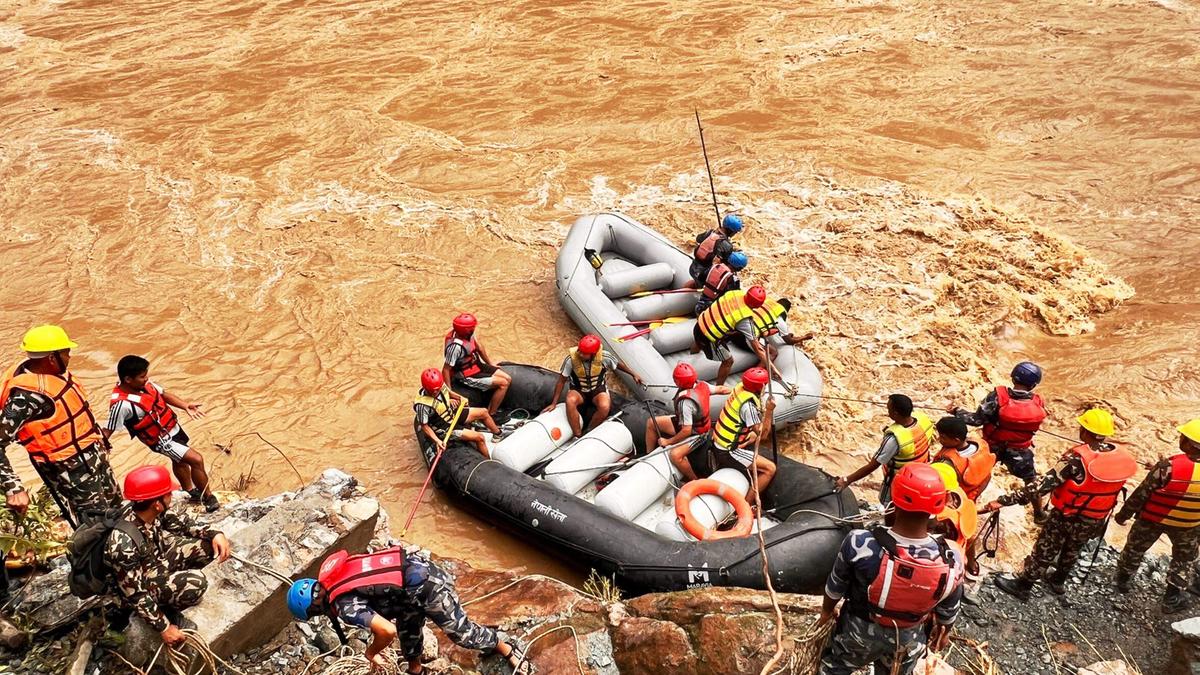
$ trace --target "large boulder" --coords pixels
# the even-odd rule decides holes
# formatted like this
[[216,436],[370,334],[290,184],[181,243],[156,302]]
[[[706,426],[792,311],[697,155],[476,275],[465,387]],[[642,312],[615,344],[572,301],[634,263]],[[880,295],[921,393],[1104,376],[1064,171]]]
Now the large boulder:
[[[373,537],[379,512],[379,503],[364,494],[351,476],[330,468],[311,484],[295,493],[287,493],[259,502],[246,502],[229,509],[213,526],[229,536],[234,553],[248,561],[267,567],[290,578],[314,576],[322,560],[335,550],[363,551]],[[282,581],[239,561],[231,560],[221,565],[211,564],[204,570],[209,586],[200,604],[183,612],[217,655],[224,657],[260,646],[275,636],[293,619],[286,608],[286,586]],[[136,617],[127,633],[125,657],[135,664],[148,662],[160,645],[159,637]]]

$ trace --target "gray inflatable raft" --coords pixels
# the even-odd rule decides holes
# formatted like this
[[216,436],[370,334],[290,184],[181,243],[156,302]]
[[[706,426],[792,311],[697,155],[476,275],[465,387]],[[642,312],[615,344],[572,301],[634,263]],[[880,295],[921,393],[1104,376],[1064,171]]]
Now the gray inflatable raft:
[[[693,364],[701,378],[711,382],[716,376],[720,362],[710,361],[702,353],[690,354],[697,293],[689,292],[645,295],[647,291],[681,289],[689,279],[690,252],[682,251],[659,233],[625,216],[613,212],[582,216],[572,225],[556,261],[556,283],[562,307],[583,332],[598,334],[606,348],[650,386],[638,387],[622,373],[626,386],[638,396],[670,405],[676,390],[672,383],[672,370],[682,360]],[[819,372],[804,352],[773,337],[773,344],[778,351],[774,363],[796,394],[789,397],[780,382],[773,383],[776,424],[788,425],[816,416],[823,383]],[[743,371],[757,364],[757,356],[745,349],[730,347],[736,361],[726,384],[732,386],[739,381]],[[616,324],[668,318],[672,319],[641,338],[618,340],[641,327]],[[712,415],[718,413],[725,397],[712,397]],[[604,262],[598,271],[588,260],[593,251]],[[768,284],[768,294],[775,297]]]

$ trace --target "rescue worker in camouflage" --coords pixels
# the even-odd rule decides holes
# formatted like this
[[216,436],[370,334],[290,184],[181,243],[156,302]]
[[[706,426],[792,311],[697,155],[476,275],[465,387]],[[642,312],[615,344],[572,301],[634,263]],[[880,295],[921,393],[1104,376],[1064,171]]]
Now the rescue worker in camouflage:
[[459,647],[486,652],[496,652],[507,659],[515,672],[530,673],[533,668],[519,647],[508,643],[497,630],[471,621],[461,605],[451,576],[425,556],[406,553],[399,547],[350,557],[344,550],[333,554],[322,565],[319,578],[297,580],[288,592],[288,607],[297,619],[304,620],[321,615],[334,616],[349,624],[370,630],[373,638],[364,655],[374,668],[389,667],[382,653],[399,637],[401,657],[407,662],[407,673],[424,673],[421,660],[424,644],[423,628],[426,619],[433,621]]
[[120,504],[120,496],[108,461],[108,445],[97,424],[82,387],[69,371],[70,350],[77,346],[60,326],[42,325],[26,332],[21,347],[27,357],[6,371],[0,391],[0,487],[4,490],[9,508],[23,515],[29,504],[29,496],[3,450],[15,440],[25,447],[35,468],[63,510],[65,518],[74,526]]
[[1137,463],[1127,451],[1106,440],[1116,430],[1111,414],[1101,409],[1090,409],[1078,417],[1080,444],[1068,450],[1042,479],[1015,492],[1001,496],[981,509],[981,513],[988,513],[1004,506],[1025,504],[1046,494],[1052,494],[1052,508],[1020,573],[1015,577],[1001,577],[996,580],[996,587],[1024,601],[1028,600],[1033,585],[1053,567],[1055,572],[1045,580],[1052,593],[1060,596],[1066,592],[1065,583],[1085,543],[1103,535],[1108,519],[1127,480],[1136,472]]
[[1171,560],[1167,574],[1167,587],[1162,602],[1164,613],[1177,612],[1185,607],[1186,590],[1193,574],[1193,567],[1200,552],[1200,417],[1178,428],[1180,453],[1157,463],[1126,501],[1115,517],[1116,523],[1124,525],[1131,517],[1135,518],[1118,562],[1115,580],[1119,592],[1126,593],[1131,589],[1132,580],[1146,552],[1161,536],[1166,535],[1172,546]]
[[[941,513],[947,502],[947,488],[940,474],[927,463],[908,463],[896,474],[891,492],[896,514],[892,526],[870,530],[855,529],[846,535],[827,581],[819,623],[837,620],[835,631],[821,658],[819,675],[851,675],[871,666],[875,675],[893,674],[911,675],[927,648],[937,651],[944,649],[961,606],[965,560],[960,548],[929,532],[930,516]],[[845,598],[839,614],[835,611]]]
[[124,481],[124,495],[130,502],[130,510],[123,518],[136,527],[134,537],[122,526],[112,530],[105,549],[105,561],[113,576],[113,588],[124,606],[137,614],[152,628],[160,633],[165,643],[174,646],[182,643],[185,637],[179,626],[179,611],[197,604],[207,589],[207,579],[200,570],[214,560],[224,562],[231,554],[229,541],[223,533],[199,526],[185,514],[169,512],[173,490],[177,488],[164,466],[145,466],[133,470]]

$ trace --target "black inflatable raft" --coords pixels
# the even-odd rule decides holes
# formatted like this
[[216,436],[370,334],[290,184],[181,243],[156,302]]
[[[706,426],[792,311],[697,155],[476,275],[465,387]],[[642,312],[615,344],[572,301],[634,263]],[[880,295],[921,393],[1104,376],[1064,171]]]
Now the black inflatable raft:
[[[589,476],[583,488],[569,494],[549,480],[546,459],[520,471],[498,450],[487,460],[468,444],[451,441],[436,469],[434,483],[464,507],[536,541],[540,550],[551,548],[583,570],[590,568],[613,578],[624,591],[635,594],[711,586],[765,587],[756,535],[699,542],[685,535],[673,538],[660,533],[662,526],[677,526],[672,505],[679,477],[665,478],[672,485],[637,517],[622,517],[595,505],[605,489],[613,489],[631,469],[617,469],[618,478],[602,487]],[[764,533],[774,587],[782,591],[819,595],[847,527],[833,519],[858,513],[852,491],[834,494],[832,479],[822,471],[781,456],[775,479],[763,495]],[[537,432],[548,438],[549,427],[537,417],[550,400],[557,374],[539,367],[509,363],[502,366],[514,379],[497,422],[529,415]],[[615,430],[644,453],[644,429],[649,415],[668,414],[662,404],[636,401],[613,394],[613,414],[628,431]],[[427,463],[432,463],[437,449],[418,429],[417,438]],[[550,460],[571,449],[570,441],[547,456]],[[463,392],[477,405],[483,402],[478,392]],[[510,437],[509,449],[532,435]],[[614,448],[611,441],[599,440],[602,453]],[[581,455],[595,453],[578,440]]]

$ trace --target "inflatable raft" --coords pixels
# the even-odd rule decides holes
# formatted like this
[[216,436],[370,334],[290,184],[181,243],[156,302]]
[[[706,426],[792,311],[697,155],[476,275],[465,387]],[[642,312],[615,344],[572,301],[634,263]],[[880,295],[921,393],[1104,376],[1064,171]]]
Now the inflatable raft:
[[[644,429],[650,415],[667,414],[664,404],[632,400],[613,393],[613,412],[609,420],[573,439],[563,403],[548,413],[540,413],[549,402],[558,373],[534,366],[502,364],[514,379],[496,422],[516,430],[491,446],[491,459],[486,459],[470,445],[451,441],[435,468],[434,483],[460,505],[519,533],[538,549],[556,552],[585,571],[593,568],[632,594],[711,586],[765,587],[757,535],[701,541],[687,533],[676,516],[675,504],[681,478],[662,449],[643,457]],[[778,591],[820,594],[846,529],[837,519],[858,513],[851,490],[835,495],[831,478],[819,470],[780,456],[777,476],[762,496],[763,528],[773,582]],[[689,501],[690,514],[703,527],[712,528],[730,519],[732,506],[714,495],[702,495]],[[726,468],[709,477],[744,496],[748,489],[746,477]],[[418,429],[417,437],[426,462],[432,464],[437,447]],[[478,393],[462,391],[478,405],[483,402]]]
[[[675,393],[671,376],[674,366],[682,360],[693,364],[700,378],[710,381],[716,376],[720,363],[709,360],[701,353],[689,354],[695,321],[693,309],[699,292],[655,293],[681,289],[690,279],[688,271],[692,254],[681,250],[663,236],[626,216],[610,213],[582,216],[571,228],[556,260],[556,282],[562,307],[583,332],[599,335],[606,349],[652,386],[634,389],[632,380],[622,373],[626,386],[638,396],[669,404]],[[819,372],[804,352],[773,337],[773,346],[779,351],[773,362],[786,381],[774,385],[775,423],[786,426],[816,416],[823,383]],[[733,371],[725,384],[732,386],[739,381],[741,372],[758,364],[757,356],[743,348],[731,347],[734,358]],[[629,323],[664,319],[669,320],[640,337],[621,340],[638,329]],[[725,396],[712,397],[713,414],[724,404]],[[598,269],[589,260],[602,261]]]

